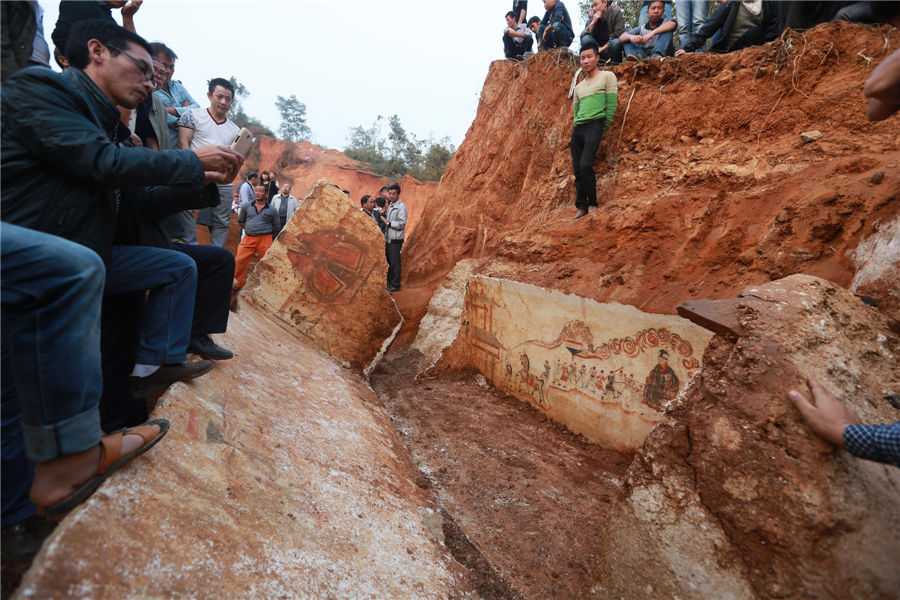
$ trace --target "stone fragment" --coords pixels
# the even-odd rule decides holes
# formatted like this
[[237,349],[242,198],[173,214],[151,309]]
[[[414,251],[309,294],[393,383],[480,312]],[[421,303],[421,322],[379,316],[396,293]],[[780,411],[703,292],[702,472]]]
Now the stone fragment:
[[879,310],[883,312],[889,321],[889,325],[893,332],[900,335],[900,274],[900,216],[896,216],[892,219],[879,224],[875,232],[860,242],[853,255],[857,270],[850,289],[859,294],[871,297],[877,302]]
[[386,289],[385,273],[384,240],[376,223],[336,187],[325,180],[320,180],[301,204],[257,268],[259,286],[249,290],[246,300],[267,313],[294,335],[341,361],[347,361],[357,368],[371,367],[383,348],[399,327],[402,319]]
[[603,304],[587,299],[516,282],[474,275],[468,282],[459,336],[437,365],[454,369],[473,367],[481,372],[493,386],[535,406],[549,417],[594,442],[619,450],[633,450],[639,447],[653,426],[661,420],[667,407],[699,371],[702,353],[712,335],[708,331],[678,316],[645,313],[633,307],[613,303]]
[[732,300],[715,301],[705,300],[697,300],[683,303],[677,307],[677,313],[682,317],[714,333],[733,338],[739,336],[741,331],[736,302]]
[[422,353],[419,370],[423,374],[436,364],[445,350],[450,347],[458,335],[465,298],[466,282],[473,272],[477,261],[468,259],[461,261],[448,273],[443,282],[434,292],[428,306],[426,314],[422,319],[415,339],[411,348]]
[[811,395],[804,378],[811,376],[858,413],[864,423],[886,423],[898,420],[889,398],[900,391],[900,338],[889,331],[884,315],[833,283],[804,274],[744,289],[736,301],[741,322],[740,338],[715,337],[704,352],[702,375],[669,409],[638,451],[627,475],[627,503],[616,507],[603,538],[593,577],[604,586],[605,596],[634,600],[645,597],[642,590],[634,590],[634,573],[657,584],[656,597],[705,598],[811,598],[892,597],[900,587],[896,558],[900,552],[900,507],[895,498],[900,485],[900,469],[856,458],[813,435],[786,394],[792,388]]
[[883,180],[885,175],[884,171],[876,171],[869,180],[871,184],[876,185],[880,184]]
[[86,502],[67,517],[48,541],[19,589],[18,598],[430,598],[473,597],[468,575],[440,544],[439,506],[415,484],[417,474],[383,406],[360,375],[347,370],[294,337],[253,306],[245,306],[229,319],[228,332],[220,336],[221,343],[236,352],[233,360],[219,362],[210,373],[191,382],[175,384],[160,400],[155,416],[169,418],[172,430],[155,448],[115,474]]
[[800,134],[802,140],[804,144],[819,140],[824,136],[820,131],[816,130],[811,130]]

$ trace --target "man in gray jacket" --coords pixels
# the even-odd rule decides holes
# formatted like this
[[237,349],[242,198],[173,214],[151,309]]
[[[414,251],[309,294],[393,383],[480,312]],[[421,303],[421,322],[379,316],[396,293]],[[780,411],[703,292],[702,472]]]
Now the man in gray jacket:
[[407,210],[404,204],[400,199],[401,189],[399,185],[395,183],[388,187],[389,204],[385,218],[386,226],[385,230],[386,254],[388,261],[387,286],[388,291],[392,293],[401,289],[401,250],[404,239],[407,216]]

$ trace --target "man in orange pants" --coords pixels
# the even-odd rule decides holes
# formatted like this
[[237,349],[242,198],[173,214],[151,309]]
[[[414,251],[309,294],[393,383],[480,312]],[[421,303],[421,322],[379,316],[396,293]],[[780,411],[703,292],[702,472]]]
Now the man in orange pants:
[[241,289],[245,283],[247,269],[250,261],[254,254],[261,259],[272,245],[274,238],[280,229],[280,222],[278,211],[269,204],[267,191],[264,186],[258,185],[254,188],[255,202],[251,204],[246,204],[241,207],[237,221],[244,230],[244,235],[238,247],[235,262],[235,290]]

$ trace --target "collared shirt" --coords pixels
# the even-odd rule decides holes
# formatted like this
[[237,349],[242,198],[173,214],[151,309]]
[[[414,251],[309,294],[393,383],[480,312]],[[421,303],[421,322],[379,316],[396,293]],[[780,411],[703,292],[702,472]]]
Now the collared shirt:
[[238,223],[244,223],[244,233],[249,236],[270,235],[276,235],[280,229],[280,222],[277,210],[274,207],[267,203],[262,210],[257,210],[255,202],[242,205],[238,218]]
[[[178,128],[176,124],[181,115],[192,109],[200,108],[199,104],[195,101],[182,84],[176,80],[172,80],[169,84],[169,92],[164,89],[158,89],[152,93],[159,97],[163,102],[167,108],[174,108],[179,116],[177,117],[167,112],[167,124],[169,128],[171,147],[178,148]],[[182,105],[186,101],[190,103],[186,106]]]
[[843,440],[847,450],[855,456],[900,467],[900,421],[892,424],[878,425],[862,425],[856,424],[847,426],[843,433]]

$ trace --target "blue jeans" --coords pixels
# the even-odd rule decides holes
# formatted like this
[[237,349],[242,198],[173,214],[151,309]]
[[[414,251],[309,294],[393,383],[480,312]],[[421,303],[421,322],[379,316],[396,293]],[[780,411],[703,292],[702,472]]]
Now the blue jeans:
[[625,55],[634,55],[643,58],[656,55],[665,56],[671,56],[674,54],[673,35],[672,31],[656,35],[652,38],[655,43],[649,55],[643,44],[634,44],[630,42],[624,42],[623,47]]
[[2,223],[0,242],[2,249],[2,312],[3,444],[7,444],[8,427],[19,419],[8,403],[20,406],[26,454],[29,459],[40,462],[89,449],[98,443],[101,435],[100,420],[97,406],[102,388],[100,356],[100,306],[104,283],[104,265],[98,255],[88,248],[52,235]]
[[[679,46],[683,47],[691,41],[706,21],[708,9],[708,0],[676,0],[675,4],[676,8],[675,14],[679,39]],[[702,52],[702,47],[697,50],[697,52]]]
[[197,283],[197,271],[195,262],[190,256],[174,250],[135,246],[114,246],[106,278],[105,296],[150,290],[140,316],[140,338],[136,355],[137,364],[159,365],[180,363],[186,361],[186,351],[190,336]]
[[546,39],[543,38],[544,31],[549,28],[542,24],[538,28],[537,35],[537,39],[541,41],[541,51],[556,48],[563,48],[567,47],[572,43],[574,36],[562,23],[557,22],[550,25],[548,34]]

